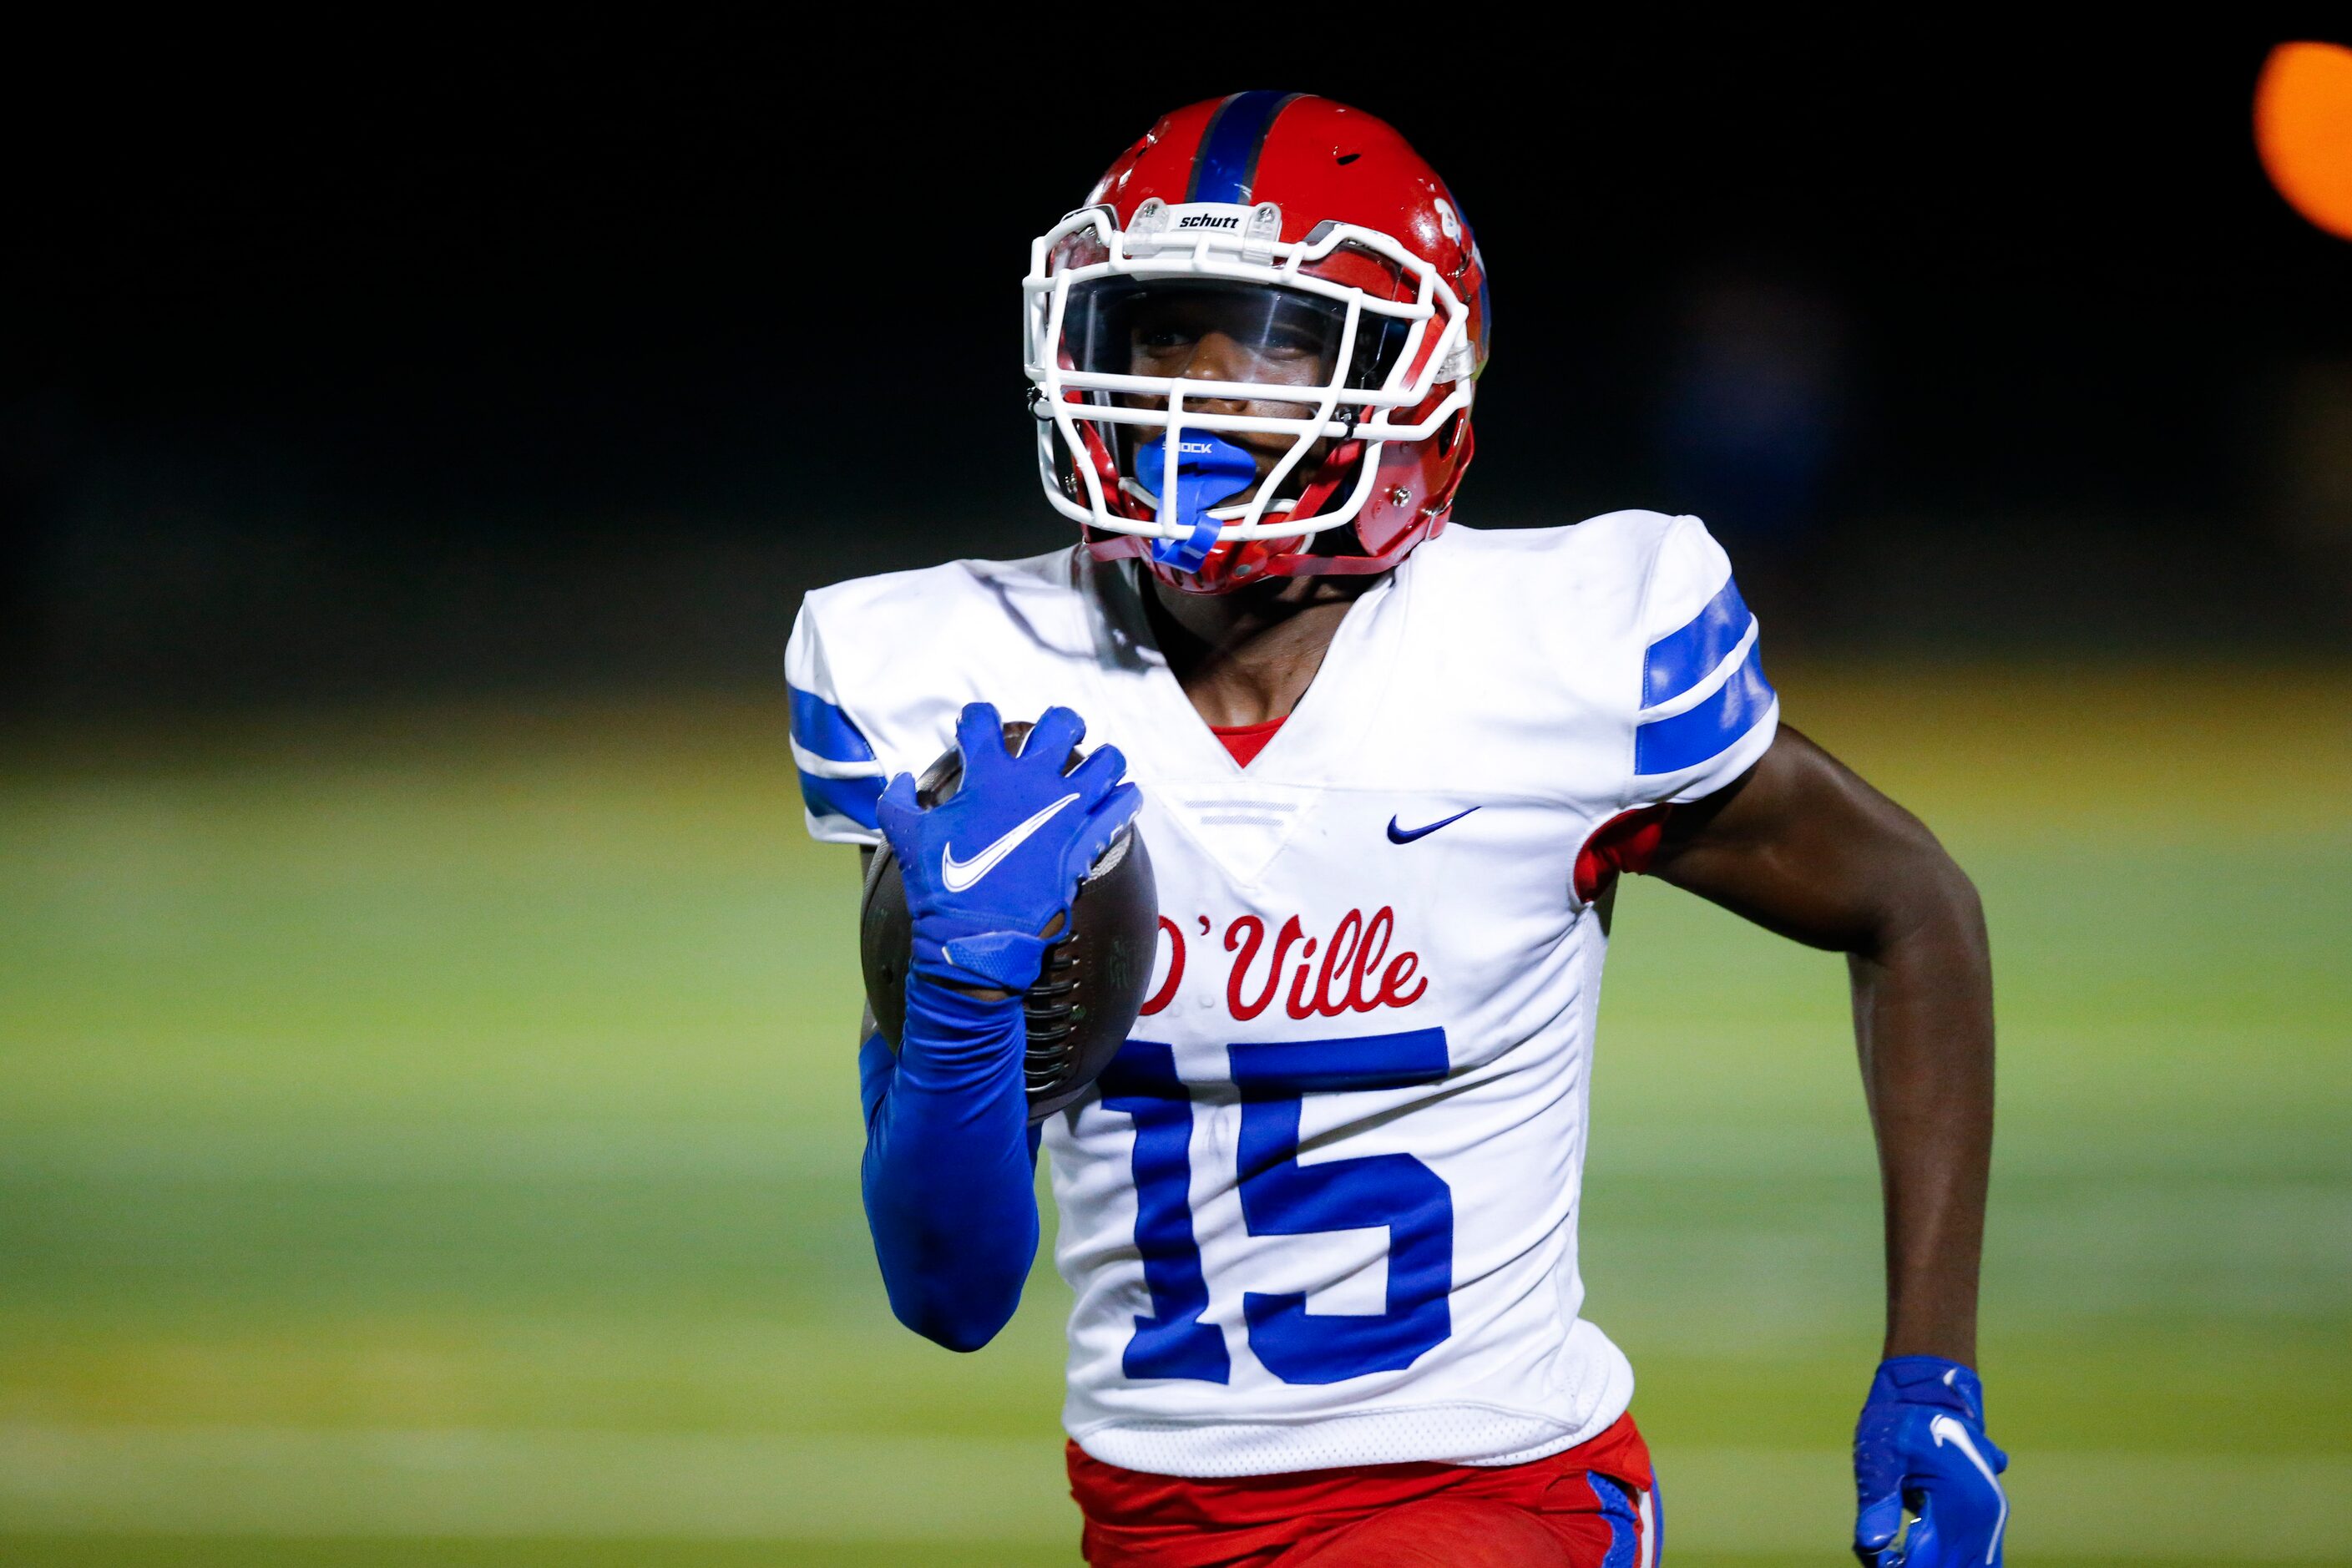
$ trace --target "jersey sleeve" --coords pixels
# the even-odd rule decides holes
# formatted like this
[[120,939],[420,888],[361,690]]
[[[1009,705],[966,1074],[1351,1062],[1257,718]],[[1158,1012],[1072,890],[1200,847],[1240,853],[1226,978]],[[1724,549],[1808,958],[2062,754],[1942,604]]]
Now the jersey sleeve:
[[805,600],[795,620],[786,654],[792,749],[810,834],[819,841],[872,846],[880,842],[875,808],[885,782],[883,764],[835,685],[815,616]]
[[1778,697],[1762,671],[1757,619],[1740,596],[1727,553],[1696,518],[1677,518],[1659,545],[1643,596],[1641,687],[1633,730],[1633,793],[1627,804],[1634,806],[1700,799],[1732,783],[1761,758],[1778,731]]

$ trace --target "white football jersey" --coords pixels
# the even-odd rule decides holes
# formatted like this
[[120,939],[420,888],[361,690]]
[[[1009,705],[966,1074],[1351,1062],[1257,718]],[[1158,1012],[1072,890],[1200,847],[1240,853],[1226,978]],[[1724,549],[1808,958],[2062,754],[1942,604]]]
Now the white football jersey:
[[1153,645],[1132,563],[1096,564],[1077,548],[1016,563],[964,562],[839,584],[807,595],[788,653],[795,745],[812,831],[825,841],[874,844],[873,799],[887,774],[921,771],[950,744],[961,705],[985,699],[1011,721],[1066,704],[1127,756],[1158,881],[1162,936],[1150,998],[1129,1042],[1093,1091],[1044,1129],[1059,1215],[1057,1265],[1074,1290],[1066,1426],[1084,1450],[1105,1462],[1165,1475],[1218,1477],[1408,1461],[1497,1465],[1534,1460],[1598,1435],[1628,1408],[1633,1376],[1622,1352],[1582,1316],[1576,1233],[1604,932],[1573,884],[1579,849],[1621,812],[1715,792],[1763,755],[1779,713],[1725,554],[1697,520],[1628,510],[1544,531],[1445,530],[1353,604],[1298,708],[1245,769],[1200,719]]

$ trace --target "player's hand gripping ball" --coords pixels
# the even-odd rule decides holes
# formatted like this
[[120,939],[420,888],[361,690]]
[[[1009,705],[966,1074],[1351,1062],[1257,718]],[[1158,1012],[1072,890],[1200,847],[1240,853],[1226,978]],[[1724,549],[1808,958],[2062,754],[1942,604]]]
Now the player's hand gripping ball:
[[1149,855],[1133,820],[1141,800],[1113,745],[1081,755],[1084,721],[1066,708],[1048,709],[1034,724],[1002,724],[992,705],[973,702],[962,710],[955,744],[918,779],[903,773],[891,780],[877,805],[885,843],[868,868],[861,906],[861,956],[869,1005],[884,1037],[895,1050],[905,1018],[905,987],[909,971],[928,981],[1021,994],[1026,1022],[1025,1083],[1033,1123],[1075,1101],[1116,1055],[1139,1012],[1150,980],[1158,936],[1157,893]]
[[2009,1508],[1999,1478],[2009,1458],[1984,1433],[1982,1386],[1975,1372],[1956,1362],[1931,1356],[1904,1356],[1882,1362],[1857,1424],[1854,1455],[1859,1509],[1853,1551],[1864,1568],[2000,1568]]

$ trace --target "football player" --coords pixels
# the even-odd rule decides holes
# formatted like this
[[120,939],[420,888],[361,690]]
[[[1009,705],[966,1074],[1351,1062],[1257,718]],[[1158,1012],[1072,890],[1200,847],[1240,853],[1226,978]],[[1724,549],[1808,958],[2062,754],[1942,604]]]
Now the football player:
[[[915,943],[900,1040],[864,1044],[865,1199],[891,1307],[915,1331],[959,1350],[984,1344],[1013,1313],[1040,1233],[1031,1179],[1041,1134],[1060,1216],[1056,1263],[1074,1291],[1065,1423],[1087,1562],[1124,1565],[1552,1564],[1622,1568],[1658,1562],[1664,1520],[1624,1356],[1582,1312],[1575,1226],[1612,879],[1644,871],[1850,962],[1856,1036],[1886,1196],[1887,1335],[1856,1429],[1857,1555],[1874,1568],[2000,1563],[2007,1512],[1974,1363],[1977,1277],[1993,1114],[1988,937],[1972,885],[1919,822],[1785,724],[1727,556],[1697,520],[1630,510],[1554,529],[1479,531],[1451,521],[1488,332],[1484,258],[1449,188],[1387,124],[1325,98],[1246,91],[1165,116],[1035,245],[1025,287],[1027,373],[1045,499],[1080,528],[1076,546],[1011,563],[967,561],[841,584],[807,595],[788,650],[794,752],[814,835],[892,850],[904,870]],[[1032,1132],[1024,1110],[1022,996],[1086,869],[1129,819],[1141,821],[1158,874],[1161,944],[1143,1016],[1097,1085]],[[908,775],[956,744],[964,782],[927,809]],[[1037,721],[1016,753],[999,718]]]

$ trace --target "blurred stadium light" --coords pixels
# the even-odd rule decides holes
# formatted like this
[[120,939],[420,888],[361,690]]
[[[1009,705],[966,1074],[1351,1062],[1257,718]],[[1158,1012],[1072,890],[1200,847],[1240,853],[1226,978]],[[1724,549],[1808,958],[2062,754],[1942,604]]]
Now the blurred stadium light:
[[2263,165],[2282,196],[2314,225],[2341,237],[2352,240],[2352,49],[2338,44],[2302,41],[2279,45],[2265,62],[2255,92],[2256,139]]

